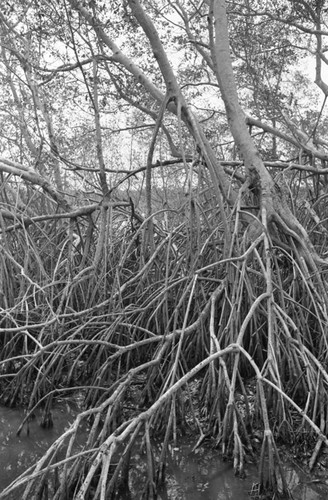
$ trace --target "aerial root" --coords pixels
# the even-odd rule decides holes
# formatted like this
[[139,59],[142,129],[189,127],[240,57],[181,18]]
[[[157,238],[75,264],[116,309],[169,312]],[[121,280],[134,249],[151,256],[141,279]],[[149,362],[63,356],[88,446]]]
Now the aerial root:
[[259,482],[261,491],[271,491],[275,493],[279,492],[281,494],[290,496],[290,492],[283,472],[278,452],[271,429],[265,429],[264,434],[261,451],[259,467]]
[[312,471],[315,465],[323,443],[323,441],[319,436],[319,439],[318,439],[315,447],[310,459],[309,464],[309,470]]
[[148,500],[152,500],[157,498],[157,491],[155,475],[155,461],[151,443],[150,435],[149,423],[147,419],[145,426],[145,438],[146,450],[147,472],[147,480],[145,490],[143,496]]
[[244,448],[238,424],[238,415],[234,404],[228,404],[223,422],[222,433],[217,443],[218,445],[221,441],[221,449],[224,456],[231,456],[231,450],[232,452],[234,474],[242,478],[245,477],[244,464],[244,459],[245,455]]
[[242,442],[239,434],[237,425],[235,426],[234,427],[234,438],[233,461],[233,466],[235,475],[237,475],[242,478],[246,477],[245,476],[244,465],[244,451]]

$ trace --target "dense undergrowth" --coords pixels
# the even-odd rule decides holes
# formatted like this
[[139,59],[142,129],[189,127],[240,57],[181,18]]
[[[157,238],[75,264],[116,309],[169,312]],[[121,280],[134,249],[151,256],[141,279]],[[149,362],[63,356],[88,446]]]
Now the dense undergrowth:
[[[131,213],[109,207],[86,217],[40,221],[23,225],[17,213],[14,221],[2,219],[0,377],[2,404],[26,407],[26,423],[37,407],[43,408],[43,426],[52,426],[51,407],[58,395],[80,393],[84,398],[83,408],[73,424],[49,449],[42,459],[0,494],[4,498],[23,487],[22,499],[121,498],[122,487],[128,487],[129,467],[136,443],[141,441],[147,459],[147,475],[144,479],[143,490],[145,498],[155,498],[157,488],[165,478],[165,458],[169,443],[187,429],[198,433],[200,442],[206,436],[212,436],[224,456],[232,459],[235,472],[243,477],[246,456],[259,459],[259,481],[262,489],[285,489],[276,443],[280,440],[293,444],[307,441],[312,450],[309,466],[313,467],[323,444],[327,445],[327,299],[325,290],[326,268],[309,272],[292,240],[272,228],[273,238],[265,232],[252,242],[240,228],[240,211],[227,211],[231,237],[228,241],[216,209],[206,204],[211,190],[205,186],[201,194],[191,195],[169,228],[162,225],[159,213],[150,239],[148,221],[139,217],[136,224],[131,224]],[[319,250],[326,244],[326,231],[317,232],[314,219],[304,214],[304,206],[300,205],[299,214]],[[86,422],[92,427],[83,450],[75,446],[79,426]],[[161,437],[161,452],[153,454],[154,437]],[[262,435],[262,447],[257,451],[252,437]],[[249,385],[255,390],[255,398],[249,399]],[[58,460],[58,452],[63,449],[67,458]],[[197,379],[197,394],[190,389]]]

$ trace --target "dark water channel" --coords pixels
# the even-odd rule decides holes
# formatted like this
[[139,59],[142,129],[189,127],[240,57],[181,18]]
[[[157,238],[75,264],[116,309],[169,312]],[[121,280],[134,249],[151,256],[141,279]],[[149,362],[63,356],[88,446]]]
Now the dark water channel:
[[[247,476],[244,480],[235,477],[230,464],[221,460],[218,453],[214,450],[200,446],[196,453],[192,451],[194,443],[189,440],[183,439],[177,447],[172,446],[170,450],[167,485],[164,491],[160,492],[160,499],[165,500],[247,500],[252,499],[251,491],[257,481],[257,468],[253,465],[249,465],[246,469]],[[54,426],[50,429],[42,429],[39,424],[41,415],[36,415],[35,419],[29,424],[29,434],[25,427],[19,437],[15,434],[24,417],[24,411],[5,408],[0,406],[0,493],[6,486],[35,462],[47,449],[69,426],[73,422],[76,412],[68,405],[64,404],[53,411]],[[328,476],[327,483],[323,480],[319,483],[295,466],[286,465],[286,472],[287,480],[291,487],[295,500],[326,500],[328,496]],[[138,475],[144,475],[144,460],[141,454],[136,461],[136,465],[131,472],[132,483],[138,482]],[[81,432],[81,446],[86,436],[87,429]],[[137,492],[134,498],[138,499]]]

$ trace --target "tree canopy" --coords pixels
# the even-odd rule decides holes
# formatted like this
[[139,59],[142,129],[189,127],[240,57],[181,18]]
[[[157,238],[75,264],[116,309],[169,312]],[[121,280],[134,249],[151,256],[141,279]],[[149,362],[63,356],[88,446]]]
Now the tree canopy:
[[[46,488],[52,499],[112,498],[126,484],[135,442],[143,436],[148,471],[143,485],[146,498],[154,498],[164,475],[167,445],[185,427],[198,430],[200,441],[210,435],[225,456],[232,457],[235,471],[243,476],[245,456],[257,453],[252,438],[255,429],[263,434],[259,460],[259,481],[262,488],[287,490],[276,445],[282,438],[292,446],[307,438],[311,450],[310,469],[314,466],[323,444],[327,445],[328,387],[327,208],[328,151],[327,130],[328,60],[326,56],[328,13],[324,0],[234,1],[76,0],[6,0],[0,15],[0,112],[1,333],[0,378],[4,404],[27,406],[27,417],[40,405],[44,410],[44,425],[51,425],[51,405],[59,394],[83,393],[83,407],[73,426],[56,442],[30,473],[0,494],[1,499],[24,484],[23,498],[42,498]],[[73,452],[79,424],[92,421],[90,436],[82,453]],[[162,435],[161,453],[153,455],[153,434]],[[58,462],[55,454],[68,442],[67,461]],[[250,387],[256,388],[255,402],[249,403]]]

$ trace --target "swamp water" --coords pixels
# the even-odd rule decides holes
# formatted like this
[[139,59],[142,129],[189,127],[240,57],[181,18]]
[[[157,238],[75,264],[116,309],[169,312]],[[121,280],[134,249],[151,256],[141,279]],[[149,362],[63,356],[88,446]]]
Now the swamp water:
[[[246,479],[240,479],[235,477],[230,463],[222,461],[217,451],[204,446],[199,447],[196,452],[192,452],[194,444],[190,439],[183,438],[177,447],[171,446],[168,461],[168,470],[166,487],[159,495],[160,500],[248,500],[255,496],[251,493],[257,480],[257,468],[253,465],[247,465],[246,470]],[[29,423],[29,433],[25,425],[19,437],[16,433],[24,417],[24,411],[0,407],[0,499],[2,490],[20,474],[36,462],[53,442],[67,429],[77,413],[68,405],[63,404],[52,411],[53,415],[54,426],[50,429],[43,429],[39,424],[42,415],[37,414],[35,419]],[[294,500],[326,500],[328,496],[328,481],[316,482],[298,468],[287,464],[285,468],[287,482],[291,487]],[[144,475],[145,464],[142,455],[137,455],[134,468],[131,472],[132,485],[138,483],[138,476]],[[81,447],[87,435],[87,429],[81,431],[79,438]],[[132,498],[137,499],[141,497],[136,491]],[[20,500],[12,496],[10,500]]]

